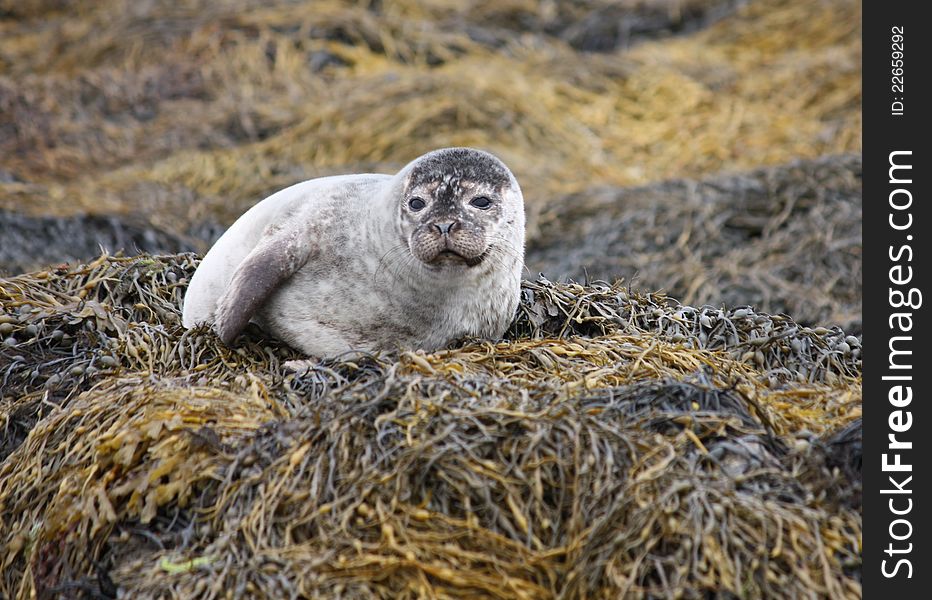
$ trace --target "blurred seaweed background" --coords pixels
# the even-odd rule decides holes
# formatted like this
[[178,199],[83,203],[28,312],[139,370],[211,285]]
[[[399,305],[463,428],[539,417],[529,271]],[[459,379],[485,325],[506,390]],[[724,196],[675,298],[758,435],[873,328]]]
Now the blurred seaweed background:
[[[801,164],[777,175],[740,176],[750,169],[860,151],[860,3],[850,0],[568,0],[399,0],[347,2],[195,2],[4,2],[0,6],[0,225],[4,238],[0,266],[7,274],[98,254],[98,242],[112,250],[205,251],[223,228],[263,196],[305,178],[338,173],[395,170],[424,151],[462,144],[492,150],[513,168],[526,193],[530,223],[529,269],[555,277],[638,277],[641,287],[665,290],[688,302],[745,302],[802,319],[859,327],[859,165],[854,158]],[[608,244],[594,235],[566,244],[560,228],[589,232],[582,211],[595,212],[602,227],[620,232],[620,243]],[[712,178],[716,181],[698,188],[656,184],[672,179]],[[568,263],[555,260],[550,248],[580,248]]]
[[[250,0],[0,0],[0,598],[103,597],[594,598],[639,597],[860,597],[861,91],[860,3],[854,0],[328,0],[265,2]],[[201,254],[236,217],[271,192],[313,176],[370,171],[392,172],[425,151],[457,144],[497,153],[514,171],[524,190],[529,220],[527,266],[521,309],[505,341],[468,340],[442,352],[336,357],[301,375],[282,366],[296,353],[254,330],[227,349],[208,330],[182,330],[178,317],[186,284]]]

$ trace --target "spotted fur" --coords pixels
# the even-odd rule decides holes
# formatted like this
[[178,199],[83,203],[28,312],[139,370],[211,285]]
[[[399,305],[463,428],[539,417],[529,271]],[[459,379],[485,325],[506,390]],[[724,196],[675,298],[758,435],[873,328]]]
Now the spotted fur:
[[[437,349],[462,336],[499,338],[514,315],[518,302],[524,250],[524,209],[520,187],[508,168],[491,154],[471,149],[454,148],[435,151],[418,158],[395,175],[354,175],[314,179],[288,188],[260,202],[236,221],[207,254],[190,283],[182,315],[186,328],[205,322],[210,324],[230,344],[250,320],[309,356],[329,356],[347,351],[403,348]],[[426,202],[422,210],[412,210],[409,201],[416,196]],[[482,209],[471,203],[476,197],[489,198],[489,206]]]

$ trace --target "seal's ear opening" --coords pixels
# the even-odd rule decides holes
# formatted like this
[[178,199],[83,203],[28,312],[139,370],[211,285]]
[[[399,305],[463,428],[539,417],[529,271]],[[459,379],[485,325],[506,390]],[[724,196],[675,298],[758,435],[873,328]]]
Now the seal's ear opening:
[[310,245],[294,241],[300,237],[284,235],[279,231],[275,235],[264,238],[237,268],[229,284],[218,301],[214,329],[225,344],[231,345],[272,293],[276,289],[296,272],[307,260],[310,254]]

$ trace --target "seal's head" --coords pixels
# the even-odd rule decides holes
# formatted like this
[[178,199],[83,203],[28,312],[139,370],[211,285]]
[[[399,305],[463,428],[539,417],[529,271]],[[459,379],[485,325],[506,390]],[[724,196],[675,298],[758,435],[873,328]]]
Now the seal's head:
[[403,170],[398,218],[400,232],[412,255],[430,270],[446,272],[451,270],[474,269],[489,262],[510,263],[523,258],[524,236],[524,213],[523,200],[518,183],[508,168],[497,157],[485,152],[467,148],[448,148],[429,153],[417,159]]

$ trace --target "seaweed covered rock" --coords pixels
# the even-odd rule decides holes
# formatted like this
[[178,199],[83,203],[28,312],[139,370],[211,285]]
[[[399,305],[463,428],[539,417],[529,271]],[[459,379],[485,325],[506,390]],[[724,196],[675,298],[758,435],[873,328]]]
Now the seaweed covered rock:
[[690,304],[753,303],[768,312],[792,314],[795,319],[812,324],[835,324],[855,333],[861,329],[862,212],[860,155],[829,156],[738,174],[720,175],[699,181],[677,180],[633,188],[595,188],[572,196],[548,209],[541,217],[540,234],[529,242],[527,261],[532,270],[545,272],[550,278],[601,279],[622,276],[636,279],[638,286],[664,290]]
[[5,344],[0,350],[1,416],[6,427],[0,474],[0,595],[14,599],[66,593],[144,597],[240,594],[277,597],[589,597],[707,595],[794,597],[813,594],[860,598],[860,341],[837,328],[810,328],[748,308],[693,307],[617,284],[557,284],[543,279],[525,282],[521,307],[504,341],[467,340],[436,353],[411,352],[336,357],[294,374],[283,363],[298,356],[253,328],[229,349],[207,330],[183,330],[178,319],[184,288],[198,261],[193,255],[100,258],[89,265],[0,279]]
[[0,209],[0,237],[4,241],[0,248],[0,275],[22,273],[55,264],[91,261],[103,251],[111,253],[119,252],[164,254],[207,250],[211,242],[219,237],[223,229],[213,224],[205,223],[182,235],[154,227],[138,217],[115,215],[85,214],[66,216],[34,216]]

